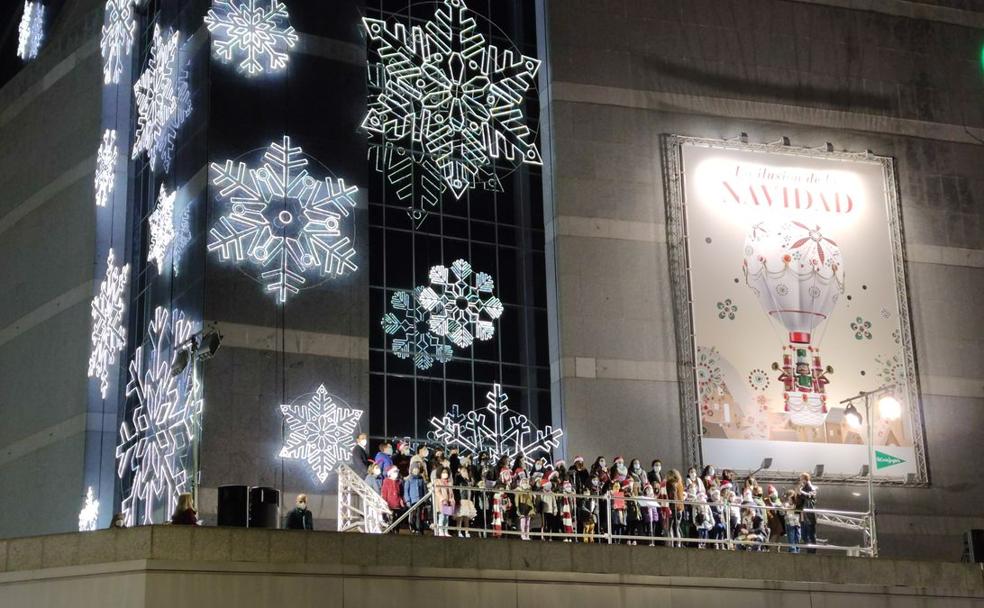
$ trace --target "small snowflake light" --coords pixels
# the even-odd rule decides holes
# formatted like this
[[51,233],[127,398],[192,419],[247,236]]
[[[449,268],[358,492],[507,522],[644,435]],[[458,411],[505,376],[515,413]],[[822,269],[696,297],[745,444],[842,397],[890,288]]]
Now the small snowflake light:
[[463,0],[443,0],[432,21],[409,27],[367,17],[363,20],[371,40],[376,43],[381,66],[377,77],[372,79],[373,91],[363,125],[379,143],[416,150],[420,148],[436,166],[447,185],[458,199],[476,185],[498,189],[499,181],[495,174],[495,163],[500,160],[512,164],[543,164],[524,112],[524,100],[535,79],[540,63],[537,59],[488,45]]
[[148,251],[148,262],[156,262],[158,273],[162,273],[167,256],[175,237],[174,218],[174,204],[177,192],[168,193],[162,184],[157,206],[148,219],[151,239]]
[[94,298],[91,305],[92,326],[91,335],[91,351],[88,367],[88,378],[99,378],[101,396],[106,399],[109,385],[109,368],[116,364],[117,357],[126,344],[126,330],[123,323],[125,308],[125,295],[129,277],[129,264],[120,267],[115,264],[114,251],[110,249],[107,260],[106,276],[100,286],[99,292]]
[[105,207],[115,186],[115,176],[117,161],[119,155],[117,145],[117,134],[115,130],[107,129],[103,135],[102,142],[97,153],[97,164],[95,176],[95,195],[97,207]]
[[390,336],[395,336],[392,345],[392,354],[401,359],[413,358],[416,367],[421,370],[426,370],[432,367],[434,362],[446,363],[452,360],[452,347],[446,343],[446,339],[432,332],[429,325],[427,310],[420,304],[419,297],[423,289],[419,287],[412,292],[398,291],[391,297],[391,305],[395,312],[389,312],[382,319],[381,323],[385,333]]
[[250,76],[283,70],[287,66],[290,51],[297,44],[298,36],[290,23],[286,5],[278,0],[213,0],[213,5],[204,19],[213,40],[213,51],[216,57],[226,62],[239,61],[238,70]]
[[24,8],[19,27],[19,34],[17,52],[18,57],[25,61],[31,60],[37,57],[44,35],[45,6],[39,1],[26,0],[24,4]]
[[132,154],[132,159],[137,159],[141,153],[146,153],[151,169],[155,172],[161,165],[166,172],[170,168],[177,131],[191,113],[191,104],[186,72],[180,58],[180,32],[175,32],[165,37],[162,33],[159,26],[155,25],[150,61],[134,87],[137,115],[137,129]]
[[288,435],[279,455],[282,458],[306,460],[322,484],[338,463],[347,461],[355,442],[354,436],[363,411],[346,407],[344,403],[329,394],[323,383],[316,392],[293,403],[281,405]]
[[95,499],[92,487],[88,487],[82,508],[79,513],[78,520],[79,525],[78,529],[80,532],[89,531],[93,531],[97,530],[99,510],[99,501]]
[[212,184],[220,189],[217,198],[228,203],[228,208],[210,232],[208,249],[218,253],[223,260],[248,261],[260,268],[259,278],[281,303],[305,286],[309,278],[334,278],[358,270],[351,236],[355,229],[342,221],[350,218],[358,188],[346,185],[343,179],[316,178],[308,172],[309,159],[300,147],[294,147],[289,136],[272,143],[254,168],[228,159],[225,164],[211,163]]
[[440,336],[446,336],[459,348],[469,348],[474,340],[487,341],[494,337],[495,328],[493,321],[503,314],[503,303],[493,294],[494,284],[492,276],[483,272],[475,273],[467,261],[459,259],[452,264],[450,270],[444,266],[433,266],[429,274],[431,284],[419,293],[420,304],[431,313],[429,320],[431,331]]
[[134,40],[135,24],[133,9],[134,0],[107,0],[105,5],[104,22],[102,27],[100,45],[103,62],[104,84],[111,84],[118,83],[124,68],[123,57],[130,55]]
[[199,435],[202,404],[202,391],[195,362],[191,363],[179,375],[173,375],[171,371],[181,350],[186,348],[195,332],[195,326],[177,309],[170,315],[166,308],[158,307],[148,328],[149,352],[143,344],[136,351],[129,367],[128,398],[136,398],[137,405],[120,426],[120,442],[116,449],[117,473],[124,486],[122,509],[126,525],[162,523],[155,514],[162,510],[166,519],[174,511],[179,493],[188,491],[192,477],[189,473],[192,466],[194,442]]
[[492,463],[505,455],[511,461],[520,455],[528,459],[538,453],[548,453],[558,446],[564,434],[562,430],[548,425],[541,431],[532,425],[526,416],[510,410],[506,405],[508,397],[499,384],[495,384],[487,394],[487,403],[484,408],[461,414],[458,405],[453,405],[449,413],[442,417],[434,417],[429,421],[432,428],[428,437],[443,444],[448,448],[457,447],[473,454],[488,452]]

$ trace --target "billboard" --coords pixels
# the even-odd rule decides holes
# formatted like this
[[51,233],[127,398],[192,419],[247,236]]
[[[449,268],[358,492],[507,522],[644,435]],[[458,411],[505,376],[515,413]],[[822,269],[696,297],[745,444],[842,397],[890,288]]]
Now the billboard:
[[[926,482],[921,417],[913,358],[893,163],[889,157],[793,148],[787,145],[754,145],[673,136],[666,139],[665,153],[669,194],[668,221],[682,365],[688,441],[695,460],[736,469],[756,469],[765,458],[772,458],[771,475],[788,476],[823,465],[825,478],[858,479],[872,449],[876,480],[900,482]],[[844,399],[888,385],[899,406],[871,404],[870,417],[861,401],[856,403],[864,422],[845,415]]]

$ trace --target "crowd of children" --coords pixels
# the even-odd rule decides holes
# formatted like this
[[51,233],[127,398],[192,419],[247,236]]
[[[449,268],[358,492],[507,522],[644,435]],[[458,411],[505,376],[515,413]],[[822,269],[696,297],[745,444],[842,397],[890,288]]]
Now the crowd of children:
[[[411,509],[405,524],[414,535],[430,530],[437,536],[471,537],[471,527],[480,530],[482,535],[496,537],[511,535],[524,539],[561,539],[565,542],[596,542],[611,536],[614,542],[739,549],[762,550],[773,544],[787,544],[790,552],[799,552],[799,545],[816,545],[816,509],[817,489],[806,472],[801,475],[798,486],[782,494],[772,484],[762,488],[752,476],[737,480],[734,471],[706,466],[700,473],[692,466],[685,475],[674,469],[664,471],[659,458],[645,470],[640,461],[615,457],[610,465],[603,456],[588,465],[578,456],[569,467],[562,459],[551,464],[543,457],[533,462],[503,457],[494,462],[485,452],[475,457],[421,444],[413,455],[407,442],[383,442],[375,458],[366,462],[365,480],[388,504],[394,521]],[[432,499],[414,509],[432,491]]]

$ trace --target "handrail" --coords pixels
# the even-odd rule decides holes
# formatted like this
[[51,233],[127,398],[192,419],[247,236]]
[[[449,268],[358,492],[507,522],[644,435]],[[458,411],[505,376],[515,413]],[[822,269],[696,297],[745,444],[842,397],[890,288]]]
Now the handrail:
[[[790,511],[790,507],[740,503],[730,503],[642,496],[630,496],[614,497],[609,493],[603,495],[537,491],[529,490],[450,485],[451,491],[490,494],[498,493],[513,495],[520,493],[531,493],[536,497],[548,496],[572,500],[571,515],[573,522],[573,533],[539,531],[540,538],[561,538],[568,542],[579,538],[577,530],[578,500],[597,500],[606,503],[606,528],[594,533],[595,542],[616,543],[630,541],[634,542],[667,543],[672,546],[690,544],[729,548],[774,548],[792,551],[811,550],[840,551],[871,556],[876,556],[872,540],[871,519],[869,514],[849,511],[814,509],[793,509],[799,513],[814,513],[817,517],[817,523],[862,532],[864,544],[855,546],[775,542],[734,538],[732,527],[734,509],[749,509],[761,512],[770,510],[784,512]],[[719,510],[717,514],[722,518],[723,538],[698,538],[674,536],[644,536],[616,533],[612,525],[613,504],[615,499],[626,502],[644,502],[657,508],[667,508],[672,505],[711,507]],[[471,531],[494,536],[520,536],[522,531],[473,526],[465,527],[453,526],[449,524],[443,530],[463,532]],[[433,486],[422,499],[386,527],[385,532],[392,532],[414,512],[433,501]],[[488,496],[484,502],[491,505],[492,501]]]
[[360,530],[367,533],[377,533],[381,531],[385,521],[384,517],[391,514],[391,510],[381,496],[353,471],[350,467],[343,463],[337,467],[338,483],[338,511],[337,528],[339,532],[354,530]]
[[396,519],[388,525],[382,533],[387,534],[398,527],[403,521],[407,520],[411,513],[424,506],[428,500],[432,499],[433,493],[433,489],[430,489],[425,495]]

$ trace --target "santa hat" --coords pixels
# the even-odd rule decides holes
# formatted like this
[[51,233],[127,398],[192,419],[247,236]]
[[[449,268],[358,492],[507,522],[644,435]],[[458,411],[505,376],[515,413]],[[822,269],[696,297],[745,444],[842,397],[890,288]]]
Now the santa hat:
[[774,486],[770,484],[767,488],[767,492],[769,496],[774,496],[772,495],[778,496],[778,492],[777,490]]
[[624,463],[624,458],[621,456],[616,456],[614,459],[615,464],[620,463]]
[[388,476],[390,473],[395,471],[398,472],[398,467],[394,465],[392,465],[388,467],[387,466],[386,473]]
[[543,478],[541,481],[541,486],[544,492],[545,491],[550,491],[552,487],[552,484],[549,478]]
[[573,461],[575,464],[578,463],[582,463],[584,462],[584,458],[581,456],[576,456]]
[[513,470],[512,475],[517,476],[521,474],[525,474],[525,470],[523,466],[518,466]]
[[569,491],[573,489],[572,483],[568,481],[564,481],[562,485],[564,491]]
[[563,459],[559,459],[555,461],[554,466],[555,468],[559,468],[566,465],[565,461]]
[[406,447],[410,447],[409,446],[406,442],[402,441],[398,441],[396,445],[396,451],[400,451]]

